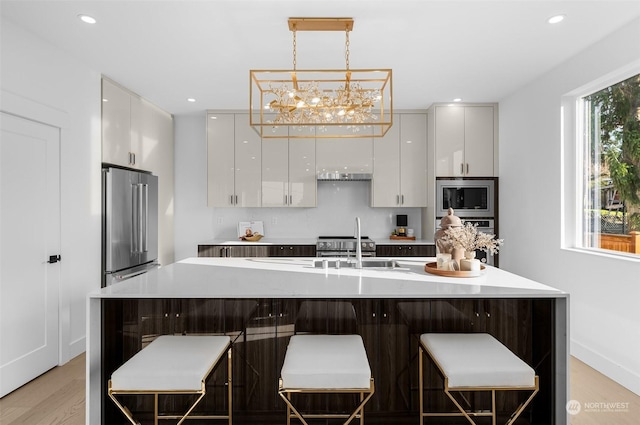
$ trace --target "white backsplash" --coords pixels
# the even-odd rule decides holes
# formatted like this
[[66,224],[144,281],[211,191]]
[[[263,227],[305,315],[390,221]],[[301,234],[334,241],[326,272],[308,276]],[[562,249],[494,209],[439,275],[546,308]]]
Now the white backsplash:
[[314,238],[320,235],[353,235],[356,215],[361,218],[362,234],[374,238],[388,238],[395,226],[397,214],[406,214],[408,218],[408,228],[413,228],[416,235],[421,235],[421,208],[370,208],[371,181],[336,182],[318,182],[317,208],[211,208],[214,234],[211,238],[235,238],[237,222],[263,220],[265,236],[279,238]]

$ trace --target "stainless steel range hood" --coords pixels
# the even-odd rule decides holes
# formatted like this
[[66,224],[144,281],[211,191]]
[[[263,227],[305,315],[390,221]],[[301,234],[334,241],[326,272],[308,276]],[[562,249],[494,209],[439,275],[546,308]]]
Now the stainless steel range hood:
[[368,181],[372,180],[372,173],[353,173],[349,172],[345,173],[333,172],[325,172],[317,174],[317,181]]

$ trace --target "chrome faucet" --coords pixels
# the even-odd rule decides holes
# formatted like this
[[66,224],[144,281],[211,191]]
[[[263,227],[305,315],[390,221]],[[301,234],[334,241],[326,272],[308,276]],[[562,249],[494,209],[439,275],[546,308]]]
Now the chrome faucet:
[[355,269],[362,269],[362,256],[361,233],[361,225],[360,218],[356,216],[355,221],[355,227],[356,249],[356,256]]

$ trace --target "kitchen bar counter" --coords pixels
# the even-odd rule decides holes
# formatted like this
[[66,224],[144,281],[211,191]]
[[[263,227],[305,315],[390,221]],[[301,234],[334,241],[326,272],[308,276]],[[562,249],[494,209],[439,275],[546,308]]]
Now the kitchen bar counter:
[[[88,300],[87,377],[87,424],[110,423],[121,420],[106,396],[106,382],[112,371],[141,348],[151,334],[225,332],[239,338],[234,346],[240,352],[245,370],[237,376],[238,389],[234,386],[235,423],[269,423],[268,418],[280,418],[282,407],[276,395],[277,380],[288,335],[314,325],[314,332],[350,331],[362,334],[369,353],[377,389],[368,409],[368,423],[385,423],[392,417],[399,423],[412,423],[416,407],[415,375],[417,368],[413,354],[417,350],[415,335],[427,331],[454,332],[490,332],[536,368],[541,377],[542,389],[532,407],[532,423],[567,425],[565,405],[568,399],[568,294],[553,288],[490,266],[478,278],[447,278],[426,273],[423,266],[434,258],[397,258],[400,267],[393,270],[312,268],[313,258],[278,258],[190,258],[89,294]],[[357,319],[354,323],[330,309],[340,305],[351,305]],[[323,305],[309,314],[305,305]]]

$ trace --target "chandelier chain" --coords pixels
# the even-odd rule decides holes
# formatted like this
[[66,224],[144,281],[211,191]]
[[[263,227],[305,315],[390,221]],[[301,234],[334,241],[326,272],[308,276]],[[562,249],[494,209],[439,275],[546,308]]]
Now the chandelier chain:
[[349,50],[350,44],[349,35],[349,31],[350,30],[346,29],[346,34],[345,49],[346,69],[347,70],[349,70]]
[[296,55],[297,57],[297,40],[296,33],[297,35],[295,24],[292,31],[293,33],[293,68],[294,72],[296,70],[297,60]]

